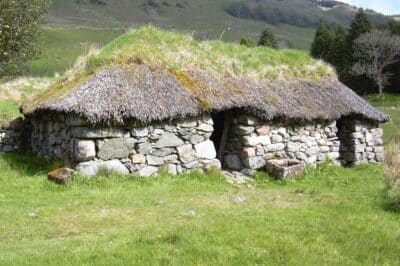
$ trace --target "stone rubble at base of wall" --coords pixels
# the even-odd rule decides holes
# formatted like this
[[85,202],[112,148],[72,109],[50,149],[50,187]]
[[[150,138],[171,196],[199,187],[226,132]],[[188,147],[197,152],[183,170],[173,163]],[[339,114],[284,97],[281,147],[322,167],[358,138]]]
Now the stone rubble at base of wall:
[[121,174],[136,173],[142,176],[150,176],[164,170],[172,174],[176,174],[201,169],[205,170],[212,168],[221,169],[221,162],[216,159],[216,152],[213,142],[209,140],[214,129],[212,119],[208,116],[201,117],[183,121],[175,121],[146,127],[116,128],[92,128],[83,121],[62,116],[58,116],[56,121],[54,118],[38,121],[32,121],[32,150],[40,156],[77,163],[77,170],[88,176],[93,176],[103,169],[107,169]]
[[[286,125],[268,122],[263,122],[251,116],[244,115],[233,119],[224,157],[224,166],[229,169],[234,170],[240,170],[247,172],[263,168],[267,160],[279,158],[285,158],[296,159],[301,161],[308,165],[314,165],[322,162],[328,159],[339,165],[382,162],[384,158],[383,152],[382,129],[376,128],[372,125],[354,120],[348,120],[342,134],[338,134],[339,130],[336,121],[330,121],[315,123],[311,123],[304,125]],[[347,146],[342,145],[343,139]]]

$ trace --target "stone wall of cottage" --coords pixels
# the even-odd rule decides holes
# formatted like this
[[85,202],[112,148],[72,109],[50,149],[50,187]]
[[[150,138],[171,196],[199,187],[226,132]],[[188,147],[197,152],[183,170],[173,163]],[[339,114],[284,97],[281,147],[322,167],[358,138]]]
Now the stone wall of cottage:
[[43,158],[68,162],[72,161],[73,157],[72,127],[81,125],[86,123],[82,120],[62,114],[55,114],[53,115],[42,115],[36,118],[29,118],[27,121],[29,126],[30,136],[28,144],[30,146],[30,150],[35,154]]
[[383,132],[383,131],[378,124],[370,123],[363,121],[351,119],[344,119],[338,123],[340,128],[338,135],[341,141],[341,148],[340,146],[342,163],[346,165],[354,165],[368,163],[384,162]]
[[237,118],[233,118],[224,155],[224,167],[233,170],[240,170],[246,173],[250,171],[261,169],[265,166],[266,160],[281,158],[297,159],[308,165],[315,165],[328,159],[336,164],[354,164],[379,162],[383,161],[382,130],[373,125],[353,120],[344,120],[339,131],[339,129],[336,121],[318,121],[301,124],[282,122],[264,122],[252,116],[246,115],[242,115]]
[[221,168],[221,163],[216,158],[216,151],[213,143],[210,138],[214,130],[212,119],[208,116],[200,117],[183,121],[173,121],[169,123],[154,124],[146,127],[133,126],[121,128],[99,127],[95,128],[90,126],[83,120],[62,115],[58,115],[31,121],[32,129],[31,142],[32,150],[40,156],[55,159],[62,159],[69,161],[71,165],[76,165],[77,170],[88,176],[93,176],[103,169],[123,174],[136,173],[142,176],[151,176],[163,170],[172,174],[176,174],[197,169]]
[[[85,121],[76,117],[60,114],[28,118],[29,126],[23,130],[29,133],[27,144],[34,153],[42,157],[66,162],[88,176],[96,175],[102,168],[121,173],[136,173],[143,176],[151,176],[163,170],[176,174],[196,169],[221,168],[221,163],[216,158],[216,150],[210,138],[214,130],[213,122],[210,116],[206,116],[178,121],[165,122],[144,127],[135,125],[121,128],[100,127],[94,128]],[[242,171],[246,174],[264,167],[267,159],[286,158],[297,159],[309,165],[315,165],[328,159],[337,164],[351,165],[380,162],[384,159],[383,143],[382,138],[383,132],[376,124],[350,119],[343,119],[339,121],[318,121],[304,124],[270,121],[262,121],[250,115],[233,116],[224,152],[224,168]],[[0,151],[15,151],[21,147],[21,130],[9,129],[0,131]]]
[[3,128],[0,125],[0,152],[4,152],[6,153],[11,152],[15,152],[20,150],[22,146],[22,140],[21,136],[23,131],[23,128],[22,119],[17,119],[13,121],[10,124]]

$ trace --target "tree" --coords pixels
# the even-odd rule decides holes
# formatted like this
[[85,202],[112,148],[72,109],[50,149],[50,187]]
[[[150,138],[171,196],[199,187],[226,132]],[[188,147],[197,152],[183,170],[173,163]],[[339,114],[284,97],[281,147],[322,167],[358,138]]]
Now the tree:
[[387,25],[389,30],[390,30],[391,33],[396,35],[400,35],[400,22],[398,21],[394,21],[396,20],[393,19],[389,20]]
[[346,41],[348,33],[344,27],[343,26],[339,26],[336,31],[334,39],[329,51],[328,60],[328,62],[335,66],[335,67],[339,73],[342,72],[345,67],[346,57],[347,53],[346,52]]
[[262,33],[260,37],[260,39],[258,43],[259,46],[267,46],[276,49],[278,48],[278,44],[275,37],[274,33],[268,28],[266,28]]
[[248,38],[242,38],[240,41],[240,45],[243,45],[249,47],[255,47],[256,45],[256,44],[252,39]]
[[20,73],[26,69],[30,60],[37,57],[40,51],[38,43],[40,34],[39,23],[50,2],[49,0],[36,0],[16,1],[2,0],[0,3],[0,76]]
[[311,54],[314,58],[323,59],[328,62],[328,55],[330,51],[332,43],[333,43],[334,39],[334,33],[330,28],[330,27],[323,23],[321,23],[316,32],[315,37],[312,44],[311,50]]
[[353,57],[354,50],[353,47],[354,41],[358,38],[363,34],[371,32],[373,29],[373,25],[366,14],[364,13],[363,9],[360,9],[356,15],[354,20],[352,21],[348,36],[347,37],[347,41],[348,56],[348,60],[352,61]]
[[389,66],[399,61],[400,51],[400,36],[394,36],[388,31],[376,31],[364,34],[354,41],[354,57],[356,61],[352,68],[353,73],[357,75],[365,75],[373,80],[378,87],[379,91],[379,95],[382,95],[384,88],[389,82],[390,73],[385,69]]

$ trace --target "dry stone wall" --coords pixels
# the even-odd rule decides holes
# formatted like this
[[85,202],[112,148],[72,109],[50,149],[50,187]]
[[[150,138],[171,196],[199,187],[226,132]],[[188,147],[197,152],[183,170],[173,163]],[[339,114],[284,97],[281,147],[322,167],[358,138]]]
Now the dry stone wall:
[[332,161],[337,164],[348,165],[355,165],[365,163],[374,163],[384,161],[383,134],[383,130],[377,127],[379,125],[369,122],[345,118],[340,121],[338,126],[337,121],[317,121],[302,125],[283,122],[263,122],[251,116],[241,116],[233,119],[224,158],[225,167],[234,170],[241,170],[247,172],[251,170],[262,169],[265,165],[265,161],[276,158],[287,158],[300,160],[309,165],[314,165],[322,162],[327,159]]
[[304,162],[309,165],[314,165],[328,159],[338,163],[340,156],[340,142],[337,135],[338,129],[335,121],[328,121],[315,123],[311,123],[304,125],[294,125],[282,123],[270,122],[263,122],[256,118],[251,116],[241,116],[233,119],[224,156],[224,166],[233,170],[241,170],[247,172],[264,168],[267,160],[279,158],[284,158],[297,159]]
[[122,128],[94,128],[81,120],[60,115],[36,122],[32,121],[32,150],[41,156],[58,159],[65,159],[77,165],[77,169],[85,175],[93,176],[103,169],[123,174],[136,173],[142,176],[150,176],[158,173],[163,169],[172,174],[176,174],[197,169],[221,168],[221,163],[216,158],[216,151],[213,143],[210,138],[214,130],[212,119],[208,116],[201,117],[183,121],[174,121],[170,123],[162,123],[144,127],[135,126]]
[[[42,157],[68,162],[69,166],[76,166],[79,171],[88,176],[93,176],[103,169],[123,174],[136,173],[142,176],[151,176],[163,170],[176,174],[197,169],[221,168],[214,145],[210,138],[214,131],[214,124],[209,115],[178,121],[158,123],[147,126],[127,126],[123,128],[103,127],[94,128],[85,121],[75,117],[61,114],[27,118],[29,126],[29,145],[32,151]],[[241,171],[246,174],[264,168],[267,160],[282,158],[297,159],[309,165],[315,165],[328,159],[338,164],[349,165],[380,162],[384,159],[382,136],[383,132],[376,124],[350,119],[343,119],[339,121],[317,121],[304,124],[270,121],[262,121],[250,115],[237,115],[232,119],[224,152],[224,168]],[[20,132],[8,129],[0,132],[0,150],[5,151],[14,151],[20,147]]]
[[22,119],[17,119],[13,121],[5,128],[1,128],[0,126],[0,152],[4,152],[6,153],[11,152],[15,152],[20,150],[22,146],[22,139],[21,134],[22,136],[23,128]]
[[384,162],[383,134],[383,130],[376,124],[358,120],[350,120],[344,120],[340,122],[340,128],[339,135],[341,142],[342,163],[348,165],[354,165],[368,163]]

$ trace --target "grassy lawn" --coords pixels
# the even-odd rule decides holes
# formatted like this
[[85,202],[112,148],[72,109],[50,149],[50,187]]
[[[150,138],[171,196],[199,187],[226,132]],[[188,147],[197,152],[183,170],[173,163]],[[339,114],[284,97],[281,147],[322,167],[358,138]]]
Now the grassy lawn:
[[[264,264],[339,264],[352,265],[373,264],[386,265],[399,263],[400,241],[400,215],[384,211],[380,201],[380,193],[383,186],[381,166],[363,166],[352,169],[345,169],[332,167],[309,170],[306,176],[300,180],[282,184],[260,174],[252,186],[235,186],[227,184],[217,173],[184,175],[177,177],[163,176],[157,179],[142,180],[131,177],[102,177],[92,180],[77,178],[69,186],[58,186],[48,182],[45,175],[50,165],[22,155],[0,156],[0,264],[75,264],[127,264],[163,265]],[[235,203],[234,199],[239,196],[247,198],[244,203]]]
[[85,54],[91,47],[95,47],[99,48],[112,40],[118,36],[124,31],[120,30],[107,30],[84,28],[43,28],[43,52],[40,59],[33,61],[31,68],[31,75],[40,76],[52,76],[56,73],[62,74],[67,69],[72,66],[75,62],[78,56]]
[[388,93],[381,97],[375,95],[371,95],[366,98],[372,105],[387,114],[391,116],[391,121],[380,126],[384,129],[384,141],[386,145],[391,142],[395,133],[400,132],[400,96],[397,94],[392,94]]

